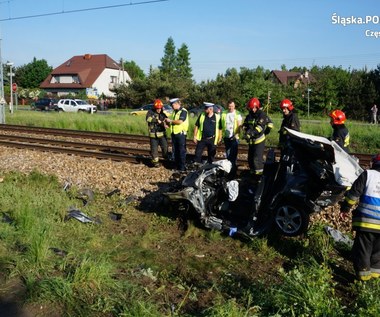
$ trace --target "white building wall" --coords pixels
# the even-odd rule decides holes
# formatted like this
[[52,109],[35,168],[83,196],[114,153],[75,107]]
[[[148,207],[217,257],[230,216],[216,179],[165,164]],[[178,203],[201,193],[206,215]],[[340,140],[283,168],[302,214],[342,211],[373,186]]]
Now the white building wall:
[[[126,84],[127,86],[131,79],[129,75],[126,71],[117,70],[113,69],[108,69],[106,68],[94,83],[92,88],[96,89],[99,96],[103,93],[106,96],[111,97],[115,97],[115,93],[110,91],[110,87],[121,84]],[[114,79],[113,83],[112,79]]]

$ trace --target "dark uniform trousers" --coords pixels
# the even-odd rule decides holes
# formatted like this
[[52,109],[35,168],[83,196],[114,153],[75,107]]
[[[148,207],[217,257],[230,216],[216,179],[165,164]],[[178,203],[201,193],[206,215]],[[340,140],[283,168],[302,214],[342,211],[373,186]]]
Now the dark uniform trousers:
[[203,138],[199,141],[198,141],[195,152],[195,162],[200,163],[202,162],[202,154],[204,149],[207,148],[208,157],[207,162],[211,164],[214,160],[216,153],[216,145],[214,144],[215,140],[215,136],[208,138]]
[[239,140],[238,140],[234,137],[230,138],[224,138],[224,142],[225,146],[227,159],[234,165],[236,165],[237,158],[238,152],[238,148]]
[[158,158],[158,147],[160,146],[162,152],[162,156],[165,160],[167,157],[167,153],[168,145],[166,136],[161,136],[163,137],[154,138],[150,138],[150,141],[151,155],[153,159]]
[[262,172],[263,168],[264,168],[263,155],[265,148],[265,141],[264,141],[257,144],[249,144],[248,155],[248,161],[250,170],[255,172],[260,171]]
[[178,170],[182,171],[186,170],[186,164],[185,166],[186,160],[186,134],[182,133],[177,133],[179,134],[172,134],[172,144],[174,155],[174,159]]
[[365,271],[369,271],[372,269],[379,271],[380,269],[380,233],[376,233],[360,231],[357,231],[356,234],[357,235],[352,249],[352,253],[353,265],[356,272]]

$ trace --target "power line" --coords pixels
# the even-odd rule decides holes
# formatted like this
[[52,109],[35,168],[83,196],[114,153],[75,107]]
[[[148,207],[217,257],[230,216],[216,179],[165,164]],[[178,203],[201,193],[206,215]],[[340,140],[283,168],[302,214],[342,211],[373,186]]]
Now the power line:
[[[0,22],[5,21],[17,20],[24,19],[34,18],[48,16],[63,14],[68,14],[72,13],[89,11],[98,10],[108,9],[127,6],[132,6],[150,4],[160,2],[164,2],[169,1],[171,0],[151,0],[149,1],[136,2],[134,3],[132,2],[125,4],[112,5],[106,6],[89,8],[72,10],[64,11],[66,10],[55,12],[40,14],[25,16],[15,17],[11,17],[4,19],[0,19]],[[3,1],[6,2],[10,2],[8,1]]]

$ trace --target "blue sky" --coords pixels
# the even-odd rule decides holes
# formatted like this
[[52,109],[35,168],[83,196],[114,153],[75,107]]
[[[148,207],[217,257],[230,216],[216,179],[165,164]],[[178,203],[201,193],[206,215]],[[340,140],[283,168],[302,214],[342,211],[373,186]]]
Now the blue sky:
[[[12,61],[17,67],[31,62],[34,57],[47,60],[49,65],[56,67],[75,55],[89,54],[106,54],[117,61],[121,59],[134,61],[147,73],[150,66],[159,67],[168,37],[172,37],[178,49],[184,42],[189,48],[194,78],[197,82],[210,79],[232,67],[254,68],[260,65],[269,70],[280,69],[283,64],[290,68],[294,66],[340,66],[353,69],[376,68],[380,61],[380,0],[374,0],[219,0],[173,0],[152,2],[144,0],[0,0],[0,30],[2,62]],[[372,20],[365,24],[358,24],[359,18]],[[85,9],[113,6],[114,7],[94,10]],[[32,18],[21,17],[42,15]],[[80,11],[63,14],[69,11]]]

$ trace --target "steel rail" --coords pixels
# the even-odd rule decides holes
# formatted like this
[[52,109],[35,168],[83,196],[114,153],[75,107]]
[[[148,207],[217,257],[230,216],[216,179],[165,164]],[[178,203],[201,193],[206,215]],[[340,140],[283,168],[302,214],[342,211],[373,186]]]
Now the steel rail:
[[[37,134],[57,136],[67,137],[74,138],[85,138],[105,141],[109,141],[135,143],[140,143],[149,144],[149,137],[147,136],[132,134],[128,134],[105,132],[87,131],[64,129],[37,127],[22,126],[16,125],[12,125],[0,124],[0,130],[12,132],[28,133]],[[240,150],[240,154],[248,154],[248,146],[242,143],[239,148]],[[196,145],[191,142],[187,142],[187,149],[194,151]],[[218,146],[217,151],[224,151],[224,146]],[[169,138],[169,145],[171,145],[171,141]]]
[[[150,160],[150,149],[115,146],[96,144],[79,142],[56,140],[41,138],[28,137],[11,135],[0,135],[0,146],[10,147],[14,148],[35,150],[48,152],[72,154],[87,157],[92,157],[100,159],[109,159],[117,161],[142,162],[143,161]],[[238,163],[243,166],[247,164],[246,160],[238,160]],[[188,157],[193,159],[193,154],[189,152]],[[222,155],[217,155],[217,158],[222,159]]]
[[62,147],[46,146],[33,143],[29,144],[9,141],[0,140],[0,145],[2,146],[23,149],[39,150],[39,151],[70,154],[86,157],[90,157],[100,159],[110,159],[116,161],[123,161],[136,162],[145,158],[139,157],[135,155],[124,154],[116,153],[108,153],[110,152],[105,153],[101,152],[80,150],[75,148],[66,148]]
[[7,131],[14,131],[22,133],[28,133],[48,135],[61,136],[73,138],[84,138],[102,140],[122,142],[122,141],[126,141],[130,142],[132,140],[143,140],[148,141],[150,137],[140,135],[130,134],[116,133],[106,132],[88,131],[65,129],[49,128],[41,127],[37,127],[16,125],[0,124],[0,130]]
[[15,142],[18,142],[30,144],[45,144],[55,146],[78,148],[93,149],[102,152],[117,153],[126,154],[145,155],[150,153],[145,149],[134,147],[126,147],[109,145],[89,143],[83,142],[78,142],[59,140],[42,138],[28,137],[12,135],[0,135],[0,140],[11,140]]
[[[84,138],[101,141],[109,141],[133,143],[144,144],[149,144],[149,137],[140,135],[130,134],[123,134],[107,132],[83,131],[78,130],[62,129],[39,127],[34,127],[15,125],[0,124],[0,130],[24,133],[39,134],[55,136],[60,136],[70,138]],[[89,145],[89,143],[83,143],[87,145],[87,148],[99,149],[103,148],[104,151],[112,151],[126,153],[133,153],[145,155],[149,155],[147,150],[128,147],[121,147],[95,144]],[[369,167],[372,155],[357,153],[352,153],[350,154],[358,158],[361,165],[365,167]],[[239,155],[248,153],[248,146],[242,143],[239,147]],[[188,150],[194,151],[195,145],[189,142],[187,145]],[[225,147],[219,146],[217,149],[218,152],[223,152]],[[62,146],[65,141],[54,140],[57,146],[60,142]],[[279,156],[279,150],[275,148],[275,154]],[[246,160],[239,159],[245,166]],[[80,145],[81,143],[77,143],[79,147],[86,147]],[[45,141],[37,141],[41,143]],[[31,137],[30,141],[33,142]]]

